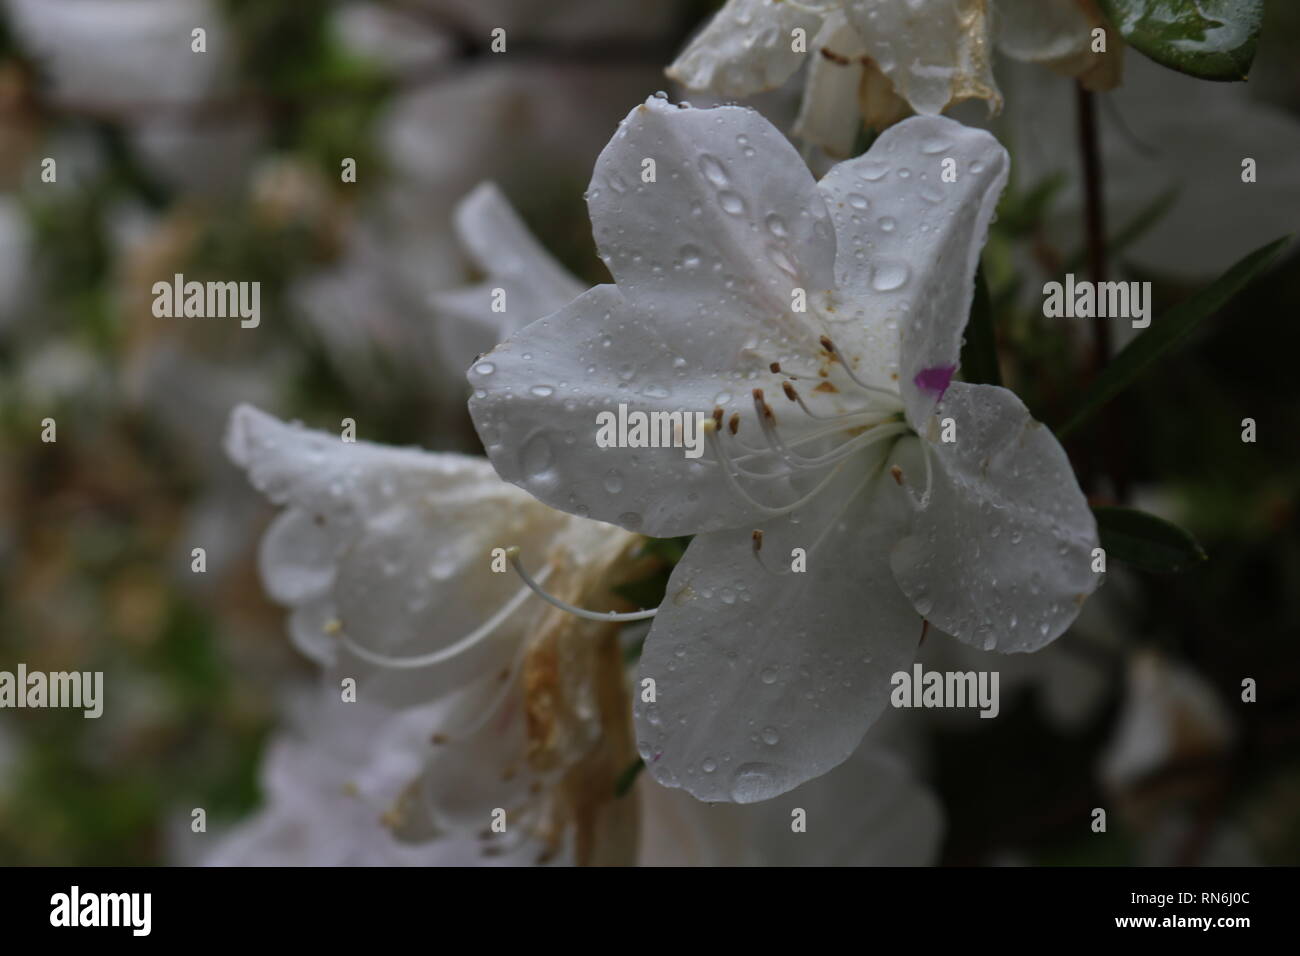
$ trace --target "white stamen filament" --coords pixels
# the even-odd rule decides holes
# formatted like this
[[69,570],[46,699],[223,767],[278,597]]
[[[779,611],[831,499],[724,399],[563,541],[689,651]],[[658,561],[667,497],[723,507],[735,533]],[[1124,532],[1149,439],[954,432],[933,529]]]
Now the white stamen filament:
[[529,595],[529,589],[522,588],[483,624],[451,645],[426,654],[409,657],[395,657],[371,650],[357,643],[343,631],[340,636],[340,642],[353,654],[370,663],[390,669],[416,669],[433,666],[446,662],[468,651],[491,635],[522,605]]
[[704,431],[716,458],[721,466],[724,477],[732,491],[750,506],[761,513],[774,517],[785,515],[810,501],[826,487],[842,467],[842,463],[835,466],[830,473],[811,491],[791,504],[780,507],[772,507],[758,502],[742,488],[732,470],[733,466],[723,447],[714,422],[710,419],[703,423]]
[[[658,608],[634,612],[597,612],[579,608],[552,595],[544,590],[528,573],[521,564],[520,550],[516,545],[506,549],[506,554],[516,572],[527,586],[542,599],[561,610],[581,618],[594,621],[615,622],[638,621],[654,617]],[[717,428],[711,419],[704,424]]]

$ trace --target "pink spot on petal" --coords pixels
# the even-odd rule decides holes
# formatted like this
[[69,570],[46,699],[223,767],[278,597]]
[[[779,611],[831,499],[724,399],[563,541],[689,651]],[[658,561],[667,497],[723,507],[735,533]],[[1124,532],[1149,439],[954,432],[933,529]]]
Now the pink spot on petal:
[[957,366],[948,365],[922,369],[914,376],[914,384],[921,390],[933,395],[937,400],[941,399],[949,386]]

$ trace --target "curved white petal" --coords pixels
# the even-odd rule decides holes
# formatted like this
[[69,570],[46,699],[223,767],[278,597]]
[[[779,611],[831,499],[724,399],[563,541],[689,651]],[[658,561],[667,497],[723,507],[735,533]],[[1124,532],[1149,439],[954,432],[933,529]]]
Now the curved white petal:
[[793,135],[822,148],[830,156],[842,159],[852,154],[861,120],[859,97],[863,79],[865,49],[858,34],[848,23],[842,10],[835,10],[826,17],[811,47],[812,60],[808,71],[799,115],[792,130]]
[[[233,411],[226,443],[231,458],[248,470],[251,482],[275,503],[287,506],[262,543],[261,568],[270,594],[294,609],[291,631],[299,648],[344,676],[356,677],[363,693],[393,703],[431,699],[440,688],[508,666],[536,606],[531,597],[477,645],[437,668],[391,671],[358,659],[338,641],[342,635],[377,653],[404,658],[450,648],[502,610],[521,592],[515,575],[490,571],[492,548],[519,545],[533,562],[543,562],[555,537],[575,519],[543,507],[494,475],[489,462],[464,456],[392,449],[289,426],[246,405]],[[313,625],[325,633],[312,636]]]
[[986,0],[846,0],[844,7],[850,22],[861,36],[867,51],[901,96],[920,114],[937,114],[953,103],[972,98],[986,99],[995,110],[1001,106],[1001,97],[991,71],[991,31]]
[[[983,649],[1006,652],[1033,651],[1055,639],[1072,624],[1086,598],[1098,585],[1100,577],[1091,570],[1093,549],[1098,543],[1096,524],[1064,452],[1050,430],[1032,419],[1017,396],[1001,387],[953,383],[935,414],[955,423],[955,442],[927,441],[932,470],[929,499],[916,513],[909,535],[898,543],[890,560],[898,583],[920,613],[946,633]],[[909,485],[920,488],[925,468],[910,462],[905,471]]]
[[[679,445],[703,437],[695,423],[717,406],[742,417],[741,437],[761,441],[749,393],[752,383],[737,367],[766,362],[759,351],[749,355],[719,343],[726,337],[707,324],[673,322],[627,301],[613,285],[601,285],[587,292],[565,309],[527,327],[472,366],[467,377],[474,389],[468,408],[497,474],[557,508],[661,538],[745,524],[762,512],[733,492],[710,447],[701,444],[701,458],[687,458],[685,447],[600,447],[599,414],[617,415],[620,404],[631,414],[677,414],[682,424]],[[769,506],[794,502],[815,478],[776,478],[758,483],[749,493]]]
[[[789,141],[757,111],[739,107],[700,109],[676,106],[653,96],[630,112],[597,160],[587,195],[596,245],[624,295],[639,306],[676,304],[716,326],[722,338],[716,348],[734,361],[745,338],[762,330],[790,334],[792,289],[801,286],[810,294],[831,288],[835,244],[830,222],[809,170]],[[643,181],[647,159],[654,162],[654,182]]]
[[652,704],[635,697],[638,747],[651,774],[663,785],[683,788],[701,800],[749,803],[772,798],[840,764],[856,749],[867,727],[888,704],[890,675],[911,662],[921,633],[921,621],[897,587],[888,568],[888,552],[906,520],[894,498],[877,493],[888,475],[878,471],[874,476],[845,472],[828,492],[795,517],[765,523],[762,556],[774,568],[790,571],[794,547],[807,550],[807,571],[775,575],[759,566],[752,552],[749,529],[696,536],[670,579],[666,596],[644,648],[638,678],[655,680],[656,700]]
[[[639,785],[643,803],[639,866],[917,866],[934,862],[943,828],[943,811],[935,798],[899,758],[868,740],[842,765],[778,798],[754,806],[708,805],[646,778]],[[804,810],[805,831],[794,831],[794,810]]]
[[[924,422],[958,364],[962,332],[969,316],[975,271],[992,216],[1008,175],[1008,154],[991,135],[941,117],[912,117],[886,130],[865,155],[835,166],[819,183],[835,224],[837,247],[836,275],[848,308],[863,332],[860,340],[844,339],[858,350],[852,356],[868,376],[884,383],[896,373],[914,427]],[[945,160],[956,177],[954,182],[944,181]]]
[[473,285],[433,293],[429,299],[438,316],[437,339],[443,361],[460,374],[475,360],[527,324],[564,307],[584,291],[584,286],[573,277],[539,244],[496,184],[484,181],[460,202],[453,217],[457,235],[476,268],[487,278]]
[[803,62],[807,54],[794,51],[793,30],[802,29],[809,41],[816,32],[821,18],[796,4],[761,0],[729,0],[726,4],[666,70],[668,76],[692,89],[705,90],[724,96],[740,97],[777,87],[784,83]]

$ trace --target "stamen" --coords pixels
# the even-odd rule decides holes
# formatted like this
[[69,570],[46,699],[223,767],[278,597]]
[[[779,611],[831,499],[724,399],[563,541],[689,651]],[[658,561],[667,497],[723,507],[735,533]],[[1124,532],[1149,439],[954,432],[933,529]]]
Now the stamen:
[[719,427],[721,427],[724,413],[723,409],[719,406],[715,406],[712,411],[712,417],[715,423]]
[[[818,421],[840,421],[855,416],[872,413],[872,409],[861,409],[856,411],[831,415],[824,415],[813,412],[805,402],[800,394],[790,381],[782,382],[783,391],[789,400],[797,403],[804,412],[811,418]],[[876,420],[879,422],[889,421],[893,415],[887,415]],[[875,424],[873,422],[861,424]]]
[[[522,588],[483,624],[451,645],[426,654],[409,657],[395,657],[371,650],[357,643],[344,632],[340,631],[340,641],[350,652],[371,664],[390,669],[416,669],[438,665],[463,654],[491,635],[520,607],[529,594],[528,590]],[[548,571],[543,573],[543,580]]]
[[908,430],[906,425],[871,427],[862,435],[853,438],[827,453],[811,458],[793,453],[781,438],[775,426],[772,411],[765,401],[761,389],[754,389],[754,400],[764,437],[780,457],[792,468],[805,470],[820,467],[840,461],[864,447]]
[[791,504],[777,508],[765,505],[755,500],[740,486],[736,476],[732,471],[732,463],[724,449],[711,420],[705,420],[703,427],[712,449],[722,469],[724,477],[732,491],[749,505],[761,513],[775,517],[790,513],[814,498],[826,487],[839,471],[839,465],[835,468],[812,490]]
[[734,437],[738,432],[740,421],[740,416],[738,412],[736,412],[729,418],[728,427],[730,432]]
[[[541,598],[561,610],[581,618],[595,621],[620,622],[644,620],[655,616],[657,609],[623,613],[615,612],[596,612],[580,608],[559,599],[544,590],[528,573],[522,565],[520,557],[520,548],[515,546],[506,549],[506,554],[516,572],[527,586]],[[710,419],[705,421],[705,426],[714,425],[710,432],[716,432],[716,424]]]
[[899,395],[888,390],[868,384],[859,377],[848,363],[828,336],[822,335],[820,339],[820,344],[826,351],[838,360],[840,365],[852,381],[864,390],[886,396],[896,404],[899,400]]

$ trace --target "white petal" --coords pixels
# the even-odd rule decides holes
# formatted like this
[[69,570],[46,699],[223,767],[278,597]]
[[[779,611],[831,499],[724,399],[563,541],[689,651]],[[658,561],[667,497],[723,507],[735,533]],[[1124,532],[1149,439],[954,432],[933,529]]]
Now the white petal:
[[865,53],[860,37],[850,25],[840,9],[827,16],[813,44],[800,112],[792,131],[794,135],[825,150],[829,156],[847,158],[853,150],[860,124],[859,95],[864,69],[862,58]]
[[816,33],[820,17],[789,3],[775,3],[770,0],[728,0],[725,6],[691,42],[686,49],[666,70],[668,76],[692,89],[707,90],[719,95],[739,97],[774,88],[784,83],[803,62],[807,54],[794,52],[792,30],[802,29],[809,40]]
[[[337,437],[284,424],[246,405],[233,412],[226,444],[232,458],[248,470],[252,483],[286,510],[273,527],[262,549],[262,569],[271,594],[295,609],[292,630],[297,645],[320,659],[330,652],[329,639],[341,633],[372,651],[399,657],[414,656],[449,647],[477,629],[517,595],[521,586],[513,574],[490,571],[492,548],[518,545],[536,562],[547,554],[553,537],[574,520],[544,507],[495,476],[487,461],[462,456],[393,449],[362,442],[344,443]],[[534,609],[526,602],[493,633],[469,651],[436,668],[393,672],[361,662],[335,642],[333,662],[344,676],[352,676],[391,703],[432,698],[440,687],[508,665]],[[314,642],[303,629],[314,622],[329,632]]]
[[[778,798],[753,806],[708,805],[646,778],[639,786],[643,802],[640,866],[912,866],[934,862],[943,828],[943,813],[935,797],[917,781],[898,757],[871,744],[870,736],[853,756],[832,771]],[[806,832],[792,830],[794,809],[806,812]]]
[[[596,243],[623,294],[637,305],[667,308],[670,302],[687,315],[661,317],[661,324],[709,321],[723,337],[717,346],[734,364],[745,337],[766,329],[779,334],[791,323],[792,288],[801,287],[811,293],[831,287],[835,244],[829,218],[808,167],[785,137],[756,111],[738,107],[706,109],[679,108],[656,96],[631,111],[597,160],[587,195]],[[655,162],[655,182],[642,181],[647,158]]]
[[[529,322],[558,310],[582,293],[585,287],[564,269],[536,240],[495,183],[485,182],[476,187],[457,207],[454,219],[457,235],[477,268],[488,276],[489,280],[471,290],[482,295],[470,318],[486,323],[495,320],[501,328],[489,348]],[[491,289],[501,287],[507,292],[505,312],[491,312]],[[432,300],[436,307],[451,306],[452,300],[436,292]],[[457,304],[465,305],[463,295]]]
[[764,524],[763,557],[775,568],[790,569],[793,548],[807,549],[807,571],[776,576],[760,567],[752,553],[749,529],[696,536],[670,579],[666,596],[644,648],[638,677],[656,681],[656,702],[636,702],[638,746],[651,774],[663,785],[683,788],[701,800],[749,803],[774,797],[837,766],[855,750],[866,728],[888,704],[890,675],[912,661],[922,623],[893,582],[887,555],[906,518],[894,510],[898,500],[878,493],[887,476],[845,472],[831,488],[798,516]]
[[[1001,387],[953,383],[935,415],[955,422],[955,442],[929,441],[933,483],[928,504],[917,512],[910,534],[894,549],[891,563],[900,586],[920,613],[948,634],[986,650],[1008,652],[1036,650],[1061,635],[1075,619],[1084,600],[1097,587],[1100,577],[1091,570],[1092,550],[1098,544],[1096,525],[1065,453],[1049,429],[1032,419],[1016,395]],[[909,463],[905,469],[907,483],[920,488],[925,468],[920,463]]]
[[997,0],[995,24],[997,46],[1000,51],[1017,60],[1047,64],[1072,58],[1089,51],[1091,42],[1091,24],[1079,0]]
[[[912,424],[922,423],[943,389],[932,387],[956,367],[973,294],[974,273],[993,213],[1008,175],[1008,154],[991,135],[940,117],[912,117],[886,130],[865,155],[835,166],[820,183],[835,224],[837,246],[836,275],[863,337],[854,342],[846,333],[843,344],[864,374],[886,385],[896,371]],[[943,174],[946,160],[953,159],[956,182],[945,182]],[[899,334],[902,348],[893,344]]]
[[845,9],[850,22],[858,31],[870,56],[893,83],[896,91],[920,114],[937,114],[955,102],[971,98],[985,99],[996,109],[1002,101],[991,71],[991,47],[990,26],[985,4],[961,0],[846,0]]
[[[619,525],[636,532],[663,537],[744,525],[761,512],[734,494],[708,447],[700,458],[686,458],[686,447],[599,447],[597,415],[626,405],[629,413],[708,414],[715,405],[742,416],[741,436],[758,441],[759,431],[749,394],[751,383],[732,367],[745,359],[739,345],[726,346],[728,328],[694,322],[674,323],[681,316],[654,314],[627,301],[613,285],[596,286],[559,313],[531,324],[471,367],[468,378],[474,389],[468,408],[497,473],[555,508]],[[796,501],[807,487],[779,478],[761,482],[750,494],[773,506]],[[756,369],[767,361],[757,352],[747,357]]]

